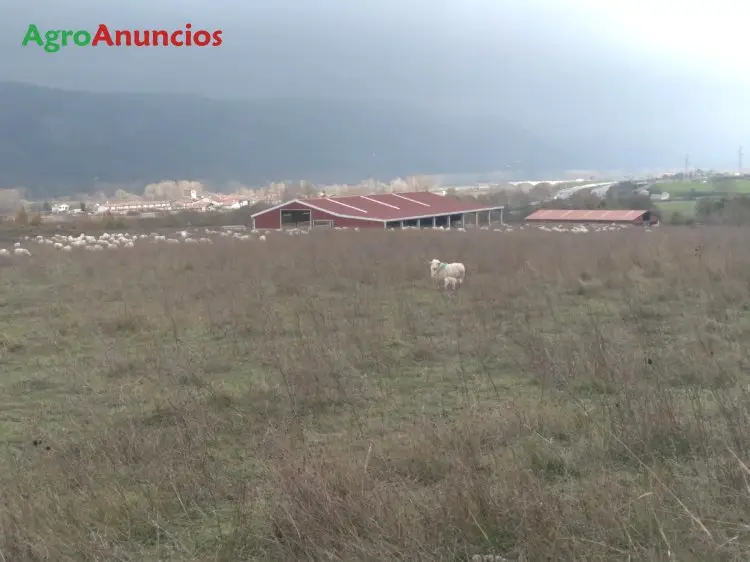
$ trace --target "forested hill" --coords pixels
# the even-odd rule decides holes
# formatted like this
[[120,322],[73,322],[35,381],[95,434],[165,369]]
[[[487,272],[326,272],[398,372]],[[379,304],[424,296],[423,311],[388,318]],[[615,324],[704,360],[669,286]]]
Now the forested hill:
[[568,165],[564,153],[508,122],[495,119],[446,117],[406,103],[307,99],[220,101],[185,95],[147,94],[107,94],[66,91],[13,83],[0,83],[0,187],[26,186],[38,198],[89,190],[96,182],[123,183],[187,178],[222,181],[234,180],[249,184],[288,179],[306,179],[322,182],[347,182],[372,177],[386,179],[410,174],[495,171],[520,160],[529,172]]

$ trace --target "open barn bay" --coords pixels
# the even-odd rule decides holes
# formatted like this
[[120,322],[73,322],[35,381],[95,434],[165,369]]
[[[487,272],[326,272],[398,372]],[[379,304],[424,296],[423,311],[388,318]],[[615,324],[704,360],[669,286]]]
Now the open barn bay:
[[[0,560],[215,561],[266,560],[403,561],[471,560],[474,555],[498,555],[510,560],[741,560],[750,554],[750,434],[749,427],[750,234],[739,230],[671,229],[557,234],[528,228],[511,232],[383,232],[323,231],[304,236],[268,235],[266,241],[216,238],[213,244],[161,244],[146,240],[112,252],[55,251],[49,244],[28,245],[32,256],[0,256]],[[466,283],[455,295],[431,286],[428,263],[433,258],[466,264]]]

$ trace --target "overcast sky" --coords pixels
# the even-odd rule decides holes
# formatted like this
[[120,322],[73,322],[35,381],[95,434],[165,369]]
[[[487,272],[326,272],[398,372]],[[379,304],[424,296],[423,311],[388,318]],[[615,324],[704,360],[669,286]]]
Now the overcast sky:
[[[750,19],[750,2],[719,0],[323,0],[132,0],[115,4],[97,0],[2,0],[0,4],[0,79],[87,90],[188,92],[217,97],[285,96],[406,97],[431,106],[458,111],[509,115],[532,127],[565,128],[636,127],[646,119],[669,128],[680,122],[710,124],[728,145],[740,142],[750,127],[750,75],[747,71],[748,35],[743,28]],[[95,30],[100,22],[113,28],[180,29],[188,21],[196,28],[223,29],[225,42],[220,48],[189,49],[67,49],[51,55],[34,46],[20,47],[27,25],[34,22],[43,30],[54,28]]]

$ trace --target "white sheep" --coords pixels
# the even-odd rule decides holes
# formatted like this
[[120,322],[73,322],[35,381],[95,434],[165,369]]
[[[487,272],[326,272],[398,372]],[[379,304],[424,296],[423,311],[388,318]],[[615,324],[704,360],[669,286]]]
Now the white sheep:
[[444,280],[444,289],[449,289],[449,288],[455,291],[458,287],[459,283],[458,284],[458,279],[454,277],[445,277]]
[[259,238],[260,241],[264,241],[266,240],[266,236],[265,235],[261,235]]
[[29,250],[22,248],[14,248],[14,254],[17,255],[25,255],[30,256],[31,254],[29,251]]
[[455,278],[458,286],[461,286],[464,280],[466,271],[464,264],[456,262],[454,263],[444,263],[437,259],[434,259],[429,262],[431,276],[434,280],[439,281],[448,278]]

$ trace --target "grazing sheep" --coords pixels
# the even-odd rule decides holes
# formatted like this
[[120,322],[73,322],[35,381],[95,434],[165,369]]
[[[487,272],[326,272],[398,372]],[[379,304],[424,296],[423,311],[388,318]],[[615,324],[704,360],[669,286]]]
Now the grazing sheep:
[[463,283],[465,276],[465,266],[461,263],[444,263],[437,259],[434,259],[429,262],[431,276],[434,280],[439,281],[449,277],[455,278],[459,287]]
[[261,235],[259,238],[260,241],[264,241],[266,240],[266,236],[265,235]]
[[30,256],[31,254],[29,251],[29,250],[22,248],[14,248],[14,254],[17,255],[25,255]]

